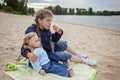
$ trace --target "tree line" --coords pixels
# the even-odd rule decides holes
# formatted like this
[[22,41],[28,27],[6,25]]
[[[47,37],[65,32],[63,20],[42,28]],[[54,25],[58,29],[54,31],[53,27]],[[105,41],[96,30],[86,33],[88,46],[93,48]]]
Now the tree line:
[[56,15],[120,15],[120,11],[107,11],[109,10],[97,11],[95,13],[95,10],[94,12],[92,7],[87,8],[89,9],[81,8],[65,8],[58,5],[54,6],[56,7],[51,6],[45,7],[45,9],[49,9],[50,10]]
[[[120,15],[120,11],[107,11],[109,10],[98,11],[94,12],[92,7],[87,8],[89,9],[83,8],[66,8],[59,6],[61,5],[57,5],[53,7],[53,6],[44,7],[46,8],[44,9],[49,9],[50,10],[56,15]],[[28,15],[29,14],[34,15],[35,11],[34,12],[34,8],[28,8],[27,6],[28,0],[2,0],[5,2],[1,3],[0,4],[0,10],[1,10],[14,13],[19,14],[23,14]]]
[[30,14],[34,14],[35,13],[34,8],[28,8],[27,6],[28,0],[4,0],[4,2],[2,3],[0,3],[0,10],[6,11],[9,12],[19,14],[23,14],[27,15]]

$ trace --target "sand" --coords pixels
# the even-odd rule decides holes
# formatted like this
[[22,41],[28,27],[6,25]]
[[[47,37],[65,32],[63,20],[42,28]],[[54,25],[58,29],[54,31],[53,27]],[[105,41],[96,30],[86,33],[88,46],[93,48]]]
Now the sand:
[[[63,35],[61,40],[66,40],[71,47],[78,52],[86,53],[89,57],[90,58],[95,59],[99,62],[98,63],[96,67],[92,67],[95,68],[97,70],[97,74],[95,80],[119,80],[120,78],[119,73],[120,75],[120,31],[110,30],[101,28],[91,27],[87,27],[89,26],[75,24],[57,21],[53,21],[53,24],[55,24],[60,27],[64,30],[64,35]],[[0,75],[0,79],[3,80],[13,80],[2,71],[4,71],[5,63],[10,61],[14,61],[20,53],[20,49],[22,44],[22,39],[25,31],[27,27],[33,23],[34,23],[34,17],[30,16],[18,15],[11,14],[0,12],[0,70],[1,68]]]

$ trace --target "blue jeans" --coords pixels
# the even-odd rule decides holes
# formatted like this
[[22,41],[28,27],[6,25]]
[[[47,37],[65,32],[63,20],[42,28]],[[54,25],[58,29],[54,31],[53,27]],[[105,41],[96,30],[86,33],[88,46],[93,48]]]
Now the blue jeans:
[[56,43],[54,43],[54,47],[55,53],[56,54],[60,57],[62,62],[65,62],[69,59],[71,59],[72,55],[65,51],[67,47],[67,42],[65,41],[59,41]]
[[52,61],[50,61],[50,62],[42,66],[42,67],[45,71],[47,73],[51,73],[56,74],[62,76],[67,76],[65,77],[69,76],[69,72],[66,67],[62,64]]

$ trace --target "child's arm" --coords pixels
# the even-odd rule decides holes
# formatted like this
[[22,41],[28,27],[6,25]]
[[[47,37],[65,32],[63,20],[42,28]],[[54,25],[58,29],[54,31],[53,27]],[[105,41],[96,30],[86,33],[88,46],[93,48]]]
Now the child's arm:
[[52,41],[54,42],[58,42],[60,39],[63,33],[63,32],[64,31],[55,25],[53,25],[53,28],[55,32],[56,33],[52,34]]
[[[45,72],[42,68],[42,63],[44,63],[41,59],[45,56],[41,56],[44,54],[42,54],[44,50],[41,48],[36,48],[33,52],[35,53],[37,57],[38,57],[36,61],[32,62],[33,61],[30,61],[33,67],[36,71],[42,75],[46,74],[45,73]],[[47,56],[47,53],[46,54]]]
[[23,47],[25,46],[23,45],[22,44],[21,51],[21,55],[24,57],[28,58],[27,56],[27,52],[28,53],[32,52],[28,49]]
[[31,51],[30,50],[25,48],[22,46],[21,51],[21,55],[25,57],[30,59],[32,61],[36,61],[37,60],[37,56],[35,54],[31,53]]
[[43,70],[41,65],[40,64],[39,57],[37,60],[33,62],[31,61],[30,61],[32,65],[32,66],[36,71],[42,75],[46,74],[45,73],[44,70]]

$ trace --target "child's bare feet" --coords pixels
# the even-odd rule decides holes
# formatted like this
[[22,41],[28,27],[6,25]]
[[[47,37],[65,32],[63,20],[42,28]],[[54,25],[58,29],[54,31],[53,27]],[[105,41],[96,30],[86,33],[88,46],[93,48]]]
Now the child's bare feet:
[[72,77],[73,75],[73,69],[71,69],[73,68],[69,69],[69,73],[68,77]]

